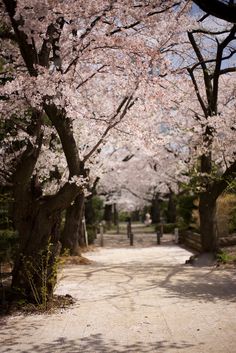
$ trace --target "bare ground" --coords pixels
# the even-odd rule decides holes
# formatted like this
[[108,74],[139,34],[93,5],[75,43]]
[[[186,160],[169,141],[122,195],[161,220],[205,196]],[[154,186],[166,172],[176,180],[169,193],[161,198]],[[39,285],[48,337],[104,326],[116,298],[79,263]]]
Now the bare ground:
[[155,234],[135,234],[134,247],[129,247],[126,235],[105,235],[104,240],[104,248],[99,248],[86,254],[91,263],[80,265],[68,264],[62,271],[56,294],[70,294],[78,300],[72,308],[61,310],[51,315],[13,316],[2,319],[0,333],[0,352],[49,353],[63,352],[68,353],[165,353],[236,353],[236,274],[235,269],[219,269],[213,266],[193,267],[185,264],[191,253],[174,244],[170,236],[164,236],[161,246],[157,246]]

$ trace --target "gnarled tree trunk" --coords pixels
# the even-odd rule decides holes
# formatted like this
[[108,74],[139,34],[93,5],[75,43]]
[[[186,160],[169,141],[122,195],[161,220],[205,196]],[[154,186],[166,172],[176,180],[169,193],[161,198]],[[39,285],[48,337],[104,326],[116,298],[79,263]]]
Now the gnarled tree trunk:
[[70,255],[77,256],[75,255],[80,255],[80,246],[84,244],[83,235],[83,231],[82,222],[84,214],[84,193],[80,193],[75,200],[73,204],[67,209],[65,219],[65,223],[63,231],[61,238],[62,248],[64,250],[69,250]]
[[24,229],[24,233],[20,232],[20,243],[18,257],[14,265],[12,276],[12,285],[13,289],[19,291],[30,301],[40,304],[47,302],[52,297],[54,287],[56,283],[56,273],[55,262],[60,250],[59,233],[53,231],[57,225],[60,214],[59,212],[51,213],[36,201],[36,205],[31,205],[31,215],[29,215],[27,219],[21,219],[21,228]]

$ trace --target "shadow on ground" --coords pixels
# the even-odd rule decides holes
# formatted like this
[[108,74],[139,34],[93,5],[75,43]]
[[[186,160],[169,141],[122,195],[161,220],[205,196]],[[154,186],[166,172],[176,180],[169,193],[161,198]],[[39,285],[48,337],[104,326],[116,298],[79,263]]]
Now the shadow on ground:
[[30,344],[30,337],[29,340],[29,348],[24,349],[18,343],[17,347],[15,346],[16,342],[14,339],[10,342],[4,343],[5,351],[3,352],[26,353],[52,353],[56,352],[77,353],[139,353],[137,352],[147,353],[156,352],[161,353],[173,351],[186,349],[195,346],[183,341],[177,343],[173,342],[173,343],[165,341],[147,342],[147,343],[139,341],[133,344],[121,344],[114,340],[104,341],[102,334],[98,334],[94,334],[84,338],[76,340],[70,340],[65,337],[60,337],[52,343],[43,343],[40,345]]
[[[136,293],[145,292],[152,290],[164,290],[162,296],[169,298],[177,298],[195,300],[199,300],[203,302],[214,302],[218,300],[224,300],[228,302],[236,302],[236,275],[234,271],[222,271],[215,268],[197,268],[187,265],[163,265],[155,263],[150,263],[143,265],[138,262],[133,261],[128,264],[108,266],[106,265],[97,267],[97,263],[91,268],[86,267],[81,275],[84,281],[93,281],[94,276],[101,278],[101,283],[106,283],[106,278],[110,279],[113,289],[112,293],[106,293],[102,296],[94,297],[92,301],[97,301],[116,298],[126,297]],[[65,272],[64,281],[68,277],[70,282],[78,280],[78,273],[75,268],[74,275],[72,270],[67,276]],[[144,280],[139,282],[139,278],[144,278]]]

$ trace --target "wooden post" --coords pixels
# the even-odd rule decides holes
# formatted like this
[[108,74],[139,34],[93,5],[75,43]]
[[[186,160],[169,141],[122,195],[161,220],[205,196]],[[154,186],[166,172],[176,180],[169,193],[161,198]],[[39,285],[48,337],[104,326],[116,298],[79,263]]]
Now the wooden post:
[[118,221],[116,226],[117,230],[117,234],[121,234],[120,233],[119,221]]
[[1,292],[0,304],[4,306],[7,304],[6,298],[4,285],[3,274],[2,262],[0,260],[0,276],[1,280],[0,285],[0,294]]
[[157,245],[160,245],[161,241],[160,243],[161,236],[161,232],[158,230],[156,234],[157,234]]
[[130,235],[129,239],[130,237],[130,246],[133,246],[134,235],[131,231]]
[[104,245],[103,229],[103,226],[101,222],[100,225],[100,246],[103,247]]
[[175,239],[175,243],[178,244],[179,240],[179,232],[178,228],[176,228],[174,229]]
[[132,218],[128,217],[127,222],[128,222],[127,227],[127,237],[130,238],[130,234],[132,233],[131,223],[131,219]]
[[82,221],[84,229],[85,238],[85,242],[87,248],[88,246],[88,235],[86,225],[86,223],[85,216]]
[[163,230],[164,226],[163,228],[163,223],[161,223],[160,226],[160,237],[162,237],[164,233],[164,228]]

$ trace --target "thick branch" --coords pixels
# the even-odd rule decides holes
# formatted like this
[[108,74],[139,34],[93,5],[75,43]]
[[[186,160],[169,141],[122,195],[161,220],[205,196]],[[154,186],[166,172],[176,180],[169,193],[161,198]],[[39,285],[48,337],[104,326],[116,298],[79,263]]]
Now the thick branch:
[[49,104],[44,103],[44,109],[49,118],[56,129],[61,141],[63,149],[67,162],[69,170],[70,177],[77,175],[77,176],[81,174],[81,162],[79,157],[78,150],[73,134],[72,121],[68,118],[66,118],[65,110],[59,110],[53,103]]
[[209,14],[229,22],[234,23],[236,22],[236,8],[234,4],[226,3],[219,0],[193,0],[193,2],[199,6],[203,11]]
[[226,170],[219,181],[215,181],[209,190],[212,194],[215,199],[215,200],[225,191],[228,186],[230,182],[236,178],[236,159]]
[[55,211],[67,209],[75,199],[75,197],[79,194],[80,190],[80,189],[75,183],[71,183],[67,182],[55,195],[44,197],[45,202],[45,206],[50,214]]
[[[236,50],[231,50],[229,54],[223,57],[222,58],[221,60],[222,62],[229,59],[235,54],[236,54]],[[205,60],[205,64],[215,63],[216,59],[215,58],[213,59]],[[202,64],[199,62],[195,64],[194,64],[191,69],[194,70],[199,66]],[[209,76],[212,78],[213,75]]]
[[193,48],[201,66],[203,73],[205,85],[206,93],[207,98],[209,106],[211,105],[212,91],[213,88],[212,87],[210,76],[209,76],[206,64],[199,48],[196,42],[192,32],[188,32],[188,37],[191,44]]
[[24,194],[28,186],[39,155],[42,143],[42,139],[43,137],[41,129],[42,120],[41,119],[41,113],[35,111],[32,116],[32,120],[31,124],[27,130],[30,136],[37,138],[35,145],[30,141],[29,141],[25,151],[23,153],[13,175],[13,178],[15,187],[15,191]]
[[29,44],[27,40],[27,37],[24,32],[20,31],[19,28],[23,23],[22,18],[20,21],[16,21],[14,17],[15,15],[16,5],[16,1],[14,0],[3,0],[7,12],[11,21],[15,34],[18,45],[22,56],[28,70],[31,76],[37,76],[37,71],[34,66],[37,61],[37,54],[35,50],[35,48],[33,44]]
[[192,69],[189,68],[188,71],[194,86],[195,92],[197,96],[199,102],[206,118],[207,118],[208,114],[207,109],[203,100],[200,94],[198,86]]
[[215,111],[216,114],[217,112],[217,104],[218,94],[219,82],[219,78],[221,70],[221,66],[223,53],[224,50],[231,41],[235,39],[236,27],[236,25],[234,25],[231,30],[228,36],[218,45],[216,57],[216,63],[214,72],[213,77],[213,91],[212,95],[213,95],[212,103],[212,107]]
[[54,23],[49,25],[47,30],[46,37],[47,39],[44,40],[42,47],[39,54],[39,64],[43,66],[48,67],[49,65],[49,59],[52,48],[54,53],[58,50],[59,52],[59,49],[56,43],[59,42],[61,31],[63,27],[64,23],[64,19],[61,17],[59,17],[56,22],[56,23],[58,27],[56,27]]

